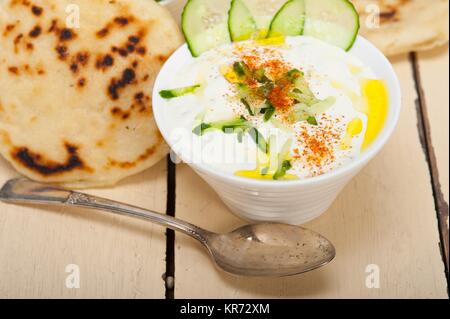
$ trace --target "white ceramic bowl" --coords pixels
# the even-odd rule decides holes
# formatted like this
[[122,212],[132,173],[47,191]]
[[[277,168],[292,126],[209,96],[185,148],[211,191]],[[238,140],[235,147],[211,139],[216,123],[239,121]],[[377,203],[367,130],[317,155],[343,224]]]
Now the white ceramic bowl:
[[[326,211],[349,181],[372,159],[377,155],[392,135],[399,119],[401,107],[401,92],[399,82],[391,64],[381,52],[366,39],[359,37],[350,53],[359,58],[362,62],[371,67],[378,77],[385,81],[389,91],[390,110],[385,127],[375,142],[358,158],[349,164],[324,175],[304,180],[286,181],[277,182],[248,179],[231,175],[213,169],[205,165],[189,164],[218,194],[229,208],[238,216],[251,221],[264,221],[281,222],[293,224],[302,224],[319,216]],[[155,83],[153,98],[153,107],[156,121],[166,141],[172,146],[174,142],[170,140],[171,133],[163,120],[164,113],[161,108],[165,105],[158,93],[161,90],[166,89],[175,69],[192,58],[187,46],[184,45],[175,52],[162,69]],[[181,154],[181,160],[185,160]]]

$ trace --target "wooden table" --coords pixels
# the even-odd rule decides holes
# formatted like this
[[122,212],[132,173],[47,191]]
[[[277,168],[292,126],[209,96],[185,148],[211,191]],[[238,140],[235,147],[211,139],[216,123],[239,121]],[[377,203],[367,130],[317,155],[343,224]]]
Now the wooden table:
[[[448,46],[428,53],[404,55],[392,60],[401,81],[404,98],[404,106],[399,126],[393,138],[383,151],[345,190],[329,211],[322,217],[306,225],[328,237],[337,247],[337,258],[331,265],[303,276],[281,279],[249,279],[232,277],[217,270],[199,244],[184,236],[170,232],[166,236],[163,228],[126,218],[86,210],[24,207],[0,204],[0,298],[274,298],[448,298],[446,272],[448,265],[449,139],[449,59]],[[175,166],[167,161],[163,161],[141,175],[128,179],[115,188],[87,191],[94,194],[169,213],[214,231],[228,231],[245,222],[233,216],[210,188],[185,165]],[[17,175],[7,163],[0,159],[0,184]],[[79,273],[79,288],[67,281]],[[379,271],[379,288],[370,288],[378,280],[370,281]]]

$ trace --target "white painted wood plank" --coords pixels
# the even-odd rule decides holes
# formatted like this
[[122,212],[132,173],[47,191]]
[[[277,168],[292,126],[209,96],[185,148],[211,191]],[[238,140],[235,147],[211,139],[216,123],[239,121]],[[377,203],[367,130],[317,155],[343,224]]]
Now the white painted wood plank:
[[[165,286],[162,276],[165,271],[165,238],[164,229],[144,222],[83,209],[64,209],[59,208],[14,206],[0,203],[0,298],[165,298]],[[89,191],[90,193],[164,212],[166,205],[166,162],[162,161],[153,168],[140,175],[129,179],[114,188]],[[80,289],[67,289],[65,283],[66,278],[69,274],[65,272],[68,264],[77,264],[80,269]],[[0,159],[0,184],[17,175],[9,165]]]

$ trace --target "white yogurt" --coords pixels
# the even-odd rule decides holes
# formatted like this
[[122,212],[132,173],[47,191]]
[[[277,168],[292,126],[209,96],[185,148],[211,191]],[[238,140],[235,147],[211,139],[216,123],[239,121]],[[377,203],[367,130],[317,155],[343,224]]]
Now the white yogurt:
[[[256,170],[262,163],[269,167],[276,161],[276,156],[287,140],[292,140],[290,159],[292,166],[288,173],[291,177],[304,178],[321,175],[348,163],[360,154],[367,124],[367,116],[364,110],[362,91],[362,80],[376,78],[373,72],[359,60],[347,52],[316,39],[302,36],[286,38],[285,44],[278,46],[267,46],[252,42],[228,45],[207,52],[197,58],[193,58],[176,72],[164,88],[170,89],[200,84],[201,88],[194,93],[163,101],[163,118],[166,126],[172,133],[170,137],[173,149],[185,159],[203,165],[208,165],[217,170],[235,174],[239,172]],[[282,120],[276,112],[274,116],[275,121],[264,122],[263,116],[247,117],[248,121],[261,132],[267,141],[273,140],[269,155],[263,154],[249,134],[244,134],[241,143],[235,134],[225,134],[221,131],[212,131],[200,136],[193,133],[193,129],[202,122],[208,123],[233,119],[245,114],[246,109],[236,97],[235,85],[228,82],[221,71],[221,66],[230,65],[239,60],[236,51],[237,46],[244,46],[239,52],[256,49],[262,55],[267,51],[280,56],[283,61],[302,71],[314,95],[321,100],[331,97],[336,99],[335,104],[324,113],[317,116],[318,126],[303,122],[282,126],[277,124]],[[347,135],[347,126],[357,118],[362,122],[363,128],[361,132],[349,139]],[[342,146],[347,143],[347,147]]]

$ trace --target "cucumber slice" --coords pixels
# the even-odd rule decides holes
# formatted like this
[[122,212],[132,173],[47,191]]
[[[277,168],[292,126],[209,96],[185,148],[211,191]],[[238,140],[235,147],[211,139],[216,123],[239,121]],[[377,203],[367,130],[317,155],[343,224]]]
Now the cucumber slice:
[[228,30],[227,19],[227,14],[230,4],[229,0],[216,0],[212,1],[208,0],[189,0],[185,6],[182,15],[182,30],[189,48],[193,56],[197,57],[204,52],[216,47],[222,44],[230,42],[230,38]]
[[270,25],[268,36],[269,38],[281,35],[288,36],[293,36],[302,35],[305,21],[305,0],[290,0],[283,5],[281,9],[277,12]]
[[163,90],[159,92],[160,96],[165,99],[170,99],[183,96],[188,94],[195,93],[195,92],[199,87],[200,89],[200,85],[195,85],[191,86],[179,88],[167,90]]
[[247,40],[257,33],[257,26],[255,21],[250,11],[247,7],[242,0],[232,0],[231,7],[229,12],[228,25],[231,40],[235,42]]
[[314,37],[342,48],[347,51],[351,49],[357,37],[360,27],[359,16],[353,4],[348,0],[305,0],[306,6],[306,18],[303,35]]
[[284,4],[285,4],[286,0],[242,0],[247,7],[250,11],[256,23],[260,39],[266,38],[268,32],[272,21],[274,16]]

